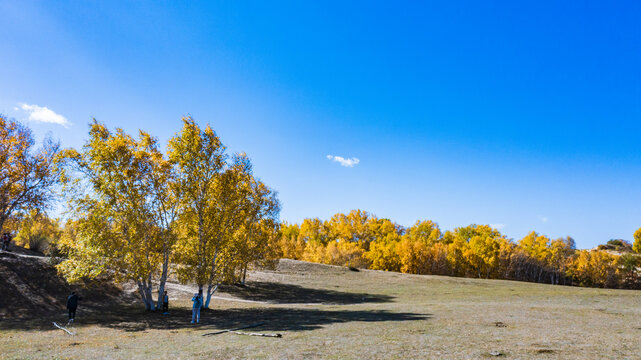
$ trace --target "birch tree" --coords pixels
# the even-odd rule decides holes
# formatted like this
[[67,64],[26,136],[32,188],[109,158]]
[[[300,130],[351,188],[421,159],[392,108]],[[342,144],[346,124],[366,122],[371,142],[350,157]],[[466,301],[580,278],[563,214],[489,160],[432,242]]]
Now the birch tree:
[[59,169],[55,165],[54,161],[60,149],[59,144],[47,138],[40,148],[36,149],[34,138],[30,129],[24,125],[0,115],[0,233],[5,223],[14,213],[27,211],[31,209],[43,209],[52,201],[53,189],[57,182]]
[[178,247],[178,252],[181,265],[178,273],[182,281],[195,281],[200,291],[207,284],[212,276],[210,270],[217,260],[219,247],[216,224],[218,217],[217,200],[221,174],[224,170],[226,157],[225,148],[216,134],[208,125],[202,130],[191,117],[185,117],[183,121],[182,130],[169,141],[169,159],[178,166],[178,176],[177,181],[182,193],[180,204],[180,234],[181,238]]
[[245,154],[235,154],[226,169],[219,177],[213,198],[215,206],[215,212],[211,214],[214,236],[214,240],[211,244],[214,256],[209,263],[209,276],[207,282],[206,298],[203,307],[208,308],[213,294],[224,277],[223,273],[233,265],[240,255],[233,246],[233,240],[242,225],[242,214],[246,212],[251,203],[250,194],[251,190],[248,186],[252,177],[250,161]]
[[280,209],[280,204],[277,198],[277,194],[262,182],[250,176],[249,181],[249,195],[246,199],[246,205],[243,209],[239,238],[238,260],[240,260],[241,279],[241,283],[244,284],[246,279],[247,268],[250,263],[265,259],[268,251],[270,242],[277,232],[278,225],[278,216]]
[[174,198],[171,193],[171,165],[162,159],[155,139],[141,131],[139,141],[118,129],[113,134],[103,125],[94,120],[90,128],[89,139],[81,152],[71,149],[65,151],[63,155],[67,170],[62,177],[67,189],[73,187],[75,191],[68,191],[74,214],[75,236],[66,244],[71,250],[69,259],[59,264],[59,269],[72,281],[94,277],[109,271],[120,281],[132,280],[136,282],[142,302],[149,311],[155,307],[152,294],[153,280],[161,267],[160,283],[163,288],[166,279],[173,240]]
[[158,239],[161,248],[162,260],[156,307],[156,311],[161,308],[167,279],[169,274],[169,268],[178,238],[177,233],[177,220],[179,208],[178,200],[181,195],[181,189],[178,182],[178,174],[173,163],[167,160],[159,149],[157,140],[146,133],[141,133],[141,141],[147,154],[150,168],[147,179],[149,213],[151,222],[158,230]]

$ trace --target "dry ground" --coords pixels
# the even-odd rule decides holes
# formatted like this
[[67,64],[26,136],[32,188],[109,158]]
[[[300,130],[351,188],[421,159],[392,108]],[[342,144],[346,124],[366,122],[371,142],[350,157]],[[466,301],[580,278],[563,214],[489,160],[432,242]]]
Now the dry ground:
[[[640,359],[641,352],[641,292],[567,287],[494,280],[483,280],[430,276],[420,276],[374,271],[353,272],[346,268],[282,260],[275,271],[258,271],[251,273],[248,287],[226,287],[213,302],[213,310],[202,313],[203,322],[197,326],[189,325],[191,287],[170,285],[170,314],[145,313],[139,305],[114,305],[108,309],[92,308],[78,311],[77,335],[72,337],[52,327],[51,321],[65,321],[65,312],[61,309],[27,319],[3,317],[0,321],[0,357],[9,359],[18,358],[202,359],[225,358],[293,359],[312,358],[347,359],[477,359],[492,358],[515,359]],[[283,334],[282,338],[253,337],[227,333],[209,336],[201,336],[220,329],[227,329],[264,321],[262,326],[245,331]]]

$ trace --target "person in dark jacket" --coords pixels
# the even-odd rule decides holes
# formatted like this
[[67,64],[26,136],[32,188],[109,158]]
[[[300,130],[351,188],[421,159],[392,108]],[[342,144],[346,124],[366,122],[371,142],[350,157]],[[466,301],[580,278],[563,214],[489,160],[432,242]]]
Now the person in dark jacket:
[[168,305],[169,299],[167,291],[165,291],[163,297],[163,312],[164,314],[168,314]]
[[8,251],[8,248],[10,240],[9,233],[4,233],[1,240],[2,244],[0,245],[2,245],[1,249],[4,251]]
[[76,311],[78,304],[78,302],[81,298],[74,292],[76,291],[72,291],[71,295],[68,297],[67,302],[67,308],[69,312],[69,321],[72,322],[75,320]]

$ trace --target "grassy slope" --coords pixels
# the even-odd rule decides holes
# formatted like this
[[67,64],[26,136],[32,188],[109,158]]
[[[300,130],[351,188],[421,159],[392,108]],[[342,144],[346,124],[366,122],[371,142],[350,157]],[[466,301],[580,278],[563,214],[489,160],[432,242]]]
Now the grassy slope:
[[[214,301],[213,310],[203,313],[203,324],[190,326],[189,293],[172,290],[171,315],[145,314],[138,306],[118,306],[107,312],[94,311],[78,313],[77,336],[71,337],[51,327],[51,319],[64,320],[63,310],[41,318],[22,321],[0,320],[0,357],[5,358],[156,358],[335,358],[490,358],[490,351],[500,351],[507,358],[563,358],[567,359],[636,358],[641,354],[641,292],[564,287],[496,280],[484,280],[408,275],[375,271],[352,272],[344,268],[283,260],[276,271],[253,272],[249,288],[226,288],[221,296],[241,298],[257,302]],[[264,321],[266,325],[246,331],[283,334],[283,338],[267,338],[225,334],[206,337],[200,336],[216,329],[223,329]]]

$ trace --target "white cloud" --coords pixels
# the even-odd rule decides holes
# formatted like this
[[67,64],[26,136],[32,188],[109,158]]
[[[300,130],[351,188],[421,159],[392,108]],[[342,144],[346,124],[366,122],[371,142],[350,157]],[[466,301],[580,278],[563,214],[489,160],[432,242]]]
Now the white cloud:
[[354,157],[350,158],[344,158],[340,156],[327,155],[327,159],[332,160],[330,161],[338,162],[341,166],[348,167],[353,167],[359,163],[360,161],[359,159]]
[[500,224],[489,224],[490,226],[491,227],[495,229],[499,230],[503,229],[506,225],[507,224],[502,224],[498,223]]
[[46,107],[42,107],[37,105],[31,105],[23,103],[22,104],[18,104],[22,110],[23,110],[29,114],[28,120],[38,122],[51,123],[61,125],[68,128],[71,124],[65,117],[61,115],[56,113],[50,109]]
[[548,217],[539,215],[538,218],[539,218],[541,222],[545,223],[548,222],[549,218],[548,220]]

